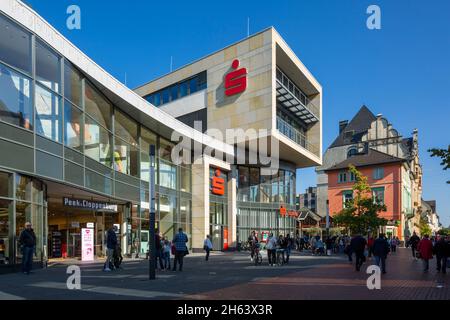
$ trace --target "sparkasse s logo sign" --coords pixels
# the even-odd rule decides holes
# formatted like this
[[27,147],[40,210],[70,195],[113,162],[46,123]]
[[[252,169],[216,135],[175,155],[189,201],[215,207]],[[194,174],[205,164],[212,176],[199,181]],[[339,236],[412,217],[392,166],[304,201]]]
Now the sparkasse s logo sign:
[[232,71],[225,76],[225,96],[232,96],[241,93],[245,91],[247,87],[247,73],[248,73],[246,68],[242,68],[238,69],[240,65],[240,61],[236,58],[232,63],[232,68],[235,71]]
[[223,178],[221,178],[221,171],[218,169],[216,169],[213,176],[211,180],[212,186],[211,190],[212,194],[222,196],[220,195],[224,195],[225,191],[225,182]]

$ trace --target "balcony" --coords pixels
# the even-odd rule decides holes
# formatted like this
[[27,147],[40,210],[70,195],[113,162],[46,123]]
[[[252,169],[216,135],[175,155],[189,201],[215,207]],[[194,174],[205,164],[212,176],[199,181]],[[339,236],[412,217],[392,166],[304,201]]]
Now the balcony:
[[298,117],[307,125],[312,125],[319,121],[320,109],[311,102],[308,98],[279,68],[277,68],[276,75],[276,79],[277,101],[285,108]]
[[316,155],[319,154],[319,149],[316,145],[309,143],[305,135],[296,129],[288,123],[279,117],[277,117],[277,130],[282,134],[297,144]]

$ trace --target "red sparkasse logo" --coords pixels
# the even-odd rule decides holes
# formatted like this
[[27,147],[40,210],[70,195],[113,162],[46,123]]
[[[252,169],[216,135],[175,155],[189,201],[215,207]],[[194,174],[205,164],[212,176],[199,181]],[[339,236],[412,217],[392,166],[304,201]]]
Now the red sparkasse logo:
[[232,96],[242,92],[246,90],[247,86],[247,69],[245,68],[238,69],[240,64],[239,60],[235,59],[232,64],[232,68],[236,70],[232,71],[225,76],[225,96]]
[[212,178],[212,193],[219,196],[224,195],[225,191],[225,183],[224,179],[219,176],[221,176],[221,172],[218,168],[217,170],[216,168],[214,176]]

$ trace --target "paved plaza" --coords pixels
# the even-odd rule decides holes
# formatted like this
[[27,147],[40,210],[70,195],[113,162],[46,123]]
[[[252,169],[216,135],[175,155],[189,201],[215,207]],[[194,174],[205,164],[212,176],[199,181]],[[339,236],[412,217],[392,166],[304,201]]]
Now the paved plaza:
[[81,290],[68,290],[66,283],[69,275],[65,273],[69,264],[59,263],[42,270],[36,270],[29,276],[18,273],[1,275],[0,299],[143,299],[189,299],[198,300],[221,299],[289,300],[306,299],[408,299],[450,300],[450,275],[437,274],[435,270],[435,259],[430,262],[430,273],[423,274],[421,261],[416,261],[412,258],[409,250],[402,248],[388,258],[387,274],[381,277],[381,290],[368,290],[366,283],[369,276],[365,271],[373,260],[368,260],[359,273],[354,270],[354,266],[349,263],[347,257],[342,255],[327,256],[313,256],[308,252],[293,254],[289,265],[273,267],[267,265],[267,259],[259,266],[254,266],[250,261],[248,253],[239,252],[231,253],[213,253],[207,263],[202,255],[192,254],[186,257],[183,272],[158,271],[156,280],[148,281],[148,260],[128,260],[123,263],[123,269],[109,273],[103,272],[101,262],[81,264]]

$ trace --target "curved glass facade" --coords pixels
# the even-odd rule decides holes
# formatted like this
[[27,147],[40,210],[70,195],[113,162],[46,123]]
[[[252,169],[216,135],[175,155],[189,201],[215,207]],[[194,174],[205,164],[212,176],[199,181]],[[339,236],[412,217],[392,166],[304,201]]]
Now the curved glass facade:
[[124,220],[130,227],[121,228],[122,235],[127,234],[127,246],[123,249],[124,253],[146,252],[147,248],[141,245],[149,228],[148,204],[150,163],[149,158],[150,145],[155,145],[159,151],[156,160],[157,224],[164,236],[171,238],[178,227],[182,226],[190,236],[192,219],[191,172],[190,166],[178,166],[171,162],[172,144],[131,118],[113,103],[67,59],[59,54],[39,38],[0,13],[0,106],[0,148],[5,156],[0,157],[0,218],[0,264],[19,262],[17,252],[15,238],[26,220],[30,219],[38,233],[37,256],[43,262],[47,255],[47,214],[45,184],[27,176],[36,176],[44,181],[48,179],[104,197],[112,202],[129,203],[129,212],[124,214]]

